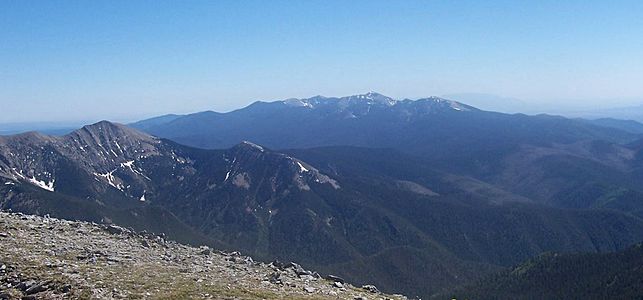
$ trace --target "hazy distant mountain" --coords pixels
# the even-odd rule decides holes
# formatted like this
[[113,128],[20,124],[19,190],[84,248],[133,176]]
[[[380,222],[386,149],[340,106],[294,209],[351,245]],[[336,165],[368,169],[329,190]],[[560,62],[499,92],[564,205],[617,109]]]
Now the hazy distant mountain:
[[[595,169],[612,164],[619,166],[629,165],[632,152],[619,144],[634,141],[639,135],[618,129],[560,117],[544,115],[530,116],[519,114],[505,114],[485,111],[457,102],[435,97],[417,100],[397,100],[375,93],[368,94],[339,98],[317,97],[270,102],[257,102],[245,108],[227,113],[206,112],[183,116],[166,123],[148,127],[145,120],[136,124],[150,133],[193,146],[209,148],[225,148],[244,140],[250,140],[278,149],[345,145],[365,147],[392,148],[431,161],[435,166],[452,173],[463,174],[548,203],[574,207],[589,205],[609,191],[594,186],[592,190],[605,190],[594,194],[583,204],[571,204],[568,191],[589,188],[584,180],[564,180],[553,182],[549,176],[558,174],[558,167],[562,162],[577,165],[590,165]],[[604,146],[591,141],[604,141]]]
[[[460,103],[439,98],[429,98],[417,100],[397,100],[375,93],[339,98],[314,97],[306,99],[292,99],[268,103],[257,102],[245,108],[228,113],[205,112],[181,117],[163,124],[145,127],[147,131],[184,143],[201,147],[226,147],[246,138],[276,148],[301,148],[338,145],[393,148],[405,153],[420,157],[432,163],[434,167],[456,174],[464,175],[537,202],[558,207],[577,208],[595,207],[619,194],[617,202],[634,201],[640,197],[634,163],[637,152],[621,144],[637,140],[640,135],[632,132],[632,124],[621,121],[610,122],[578,120],[546,115],[529,116],[520,114],[511,115],[484,111]],[[615,193],[621,186],[636,192]],[[141,121],[136,126],[142,126],[147,121]]]
[[[145,120],[133,125],[155,135],[171,139],[180,143],[203,148],[227,148],[243,140],[250,140],[277,149],[343,145],[373,147],[392,147],[411,154],[443,159],[456,157],[476,158],[501,154],[522,144],[541,145],[556,143],[569,143],[590,139],[596,139],[614,142],[623,142],[635,139],[635,135],[618,130],[598,126],[564,118],[544,115],[532,116],[518,114],[514,115],[483,111],[461,103],[435,97],[416,100],[397,100],[375,93],[339,98],[330,98],[319,96],[306,99],[292,99],[267,103],[258,101],[247,107],[227,113],[204,112],[184,116],[165,123],[152,126]],[[461,159],[456,163],[466,162]]]
[[[116,124],[100,122],[62,137],[55,137],[32,133],[0,138],[1,208],[19,211],[100,222],[110,222],[168,234],[174,238],[188,242],[212,244],[220,248],[240,250],[264,259],[294,260],[324,272],[337,274],[357,283],[371,282],[386,290],[426,296],[458,284],[463,284],[546,251],[611,251],[624,248],[643,239],[643,220],[633,214],[642,208],[638,190],[627,182],[611,187],[625,171],[617,168],[604,175],[603,170],[577,156],[569,161],[574,168],[588,168],[580,174],[561,175],[560,181],[570,181],[570,185],[545,180],[535,182],[542,188],[565,191],[577,185],[574,180],[604,182],[608,188],[603,193],[617,192],[580,210],[543,206],[544,198],[530,198],[505,188],[498,182],[492,183],[442,170],[432,161],[396,150],[341,147],[290,150],[279,152],[246,141],[224,150],[203,150],[187,147]],[[474,110],[466,106],[436,100],[430,107],[437,112]],[[394,105],[385,98],[377,98],[378,107]],[[596,161],[609,150],[585,158]],[[367,102],[360,112],[368,114],[372,109]],[[633,143],[630,150],[640,154],[640,149]],[[575,206],[562,201],[553,206]],[[562,147],[563,153],[576,153]],[[629,168],[640,165],[634,160]]]
[[530,113],[535,110],[535,107],[521,100],[516,98],[504,97],[492,94],[476,93],[459,93],[455,94],[448,94],[443,96],[444,98],[451,99],[471,105],[484,110],[508,113]]
[[0,135],[9,135],[22,133],[32,131],[37,131],[45,134],[54,135],[64,135],[73,131],[81,127],[82,126],[80,122],[25,122],[23,123],[8,123],[0,124]]
[[582,110],[578,111],[569,110],[563,113],[563,114],[567,116],[576,118],[595,119],[602,119],[606,118],[609,119],[632,120],[639,122],[643,122],[643,105],[636,105],[632,106],[618,107],[610,108],[606,108],[586,110]]
[[156,126],[171,122],[183,116],[184,115],[170,114],[166,114],[168,115],[164,115],[147,119],[144,121],[136,122],[129,125],[132,127],[137,128],[142,130],[150,128]]
[[638,122],[633,120],[626,120],[610,118],[602,118],[598,119],[594,119],[590,120],[580,119],[595,125],[613,128],[629,132],[635,134],[643,135],[643,123]]

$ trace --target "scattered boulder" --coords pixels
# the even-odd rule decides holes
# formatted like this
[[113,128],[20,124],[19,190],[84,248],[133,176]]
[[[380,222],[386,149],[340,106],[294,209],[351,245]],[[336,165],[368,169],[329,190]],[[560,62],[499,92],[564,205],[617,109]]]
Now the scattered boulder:
[[305,274],[303,275],[299,275],[299,278],[306,281],[310,281],[315,280],[315,277],[311,275]]
[[30,295],[42,292],[47,290],[48,289],[47,282],[40,282],[29,287],[25,290],[25,294]]
[[204,255],[210,255],[212,253],[212,249],[210,249],[210,248],[206,246],[202,246],[200,249],[202,250],[199,253],[199,254]]
[[105,230],[111,234],[115,234],[117,235],[126,232],[126,229],[122,227],[115,225],[109,225],[105,227]]
[[281,277],[281,274],[277,272],[274,272],[268,276],[268,281],[273,284],[283,284],[283,283],[280,277]]
[[327,275],[326,278],[327,279],[331,281],[338,282],[344,284],[345,282],[345,280],[341,277],[333,275]]
[[372,293],[380,293],[380,292],[377,288],[376,286],[372,285],[363,285],[362,288],[363,289]]
[[300,276],[305,275],[309,275],[314,277],[313,272],[303,269],[299,264],[292,262],[285,268],[292,268],[296,275]]
[[[138,274],[142,270],[150,270],[165,278],[176,278],[178,285],[189,280],[197,283],[190,292],[211,299],[212,294],[208,294],[210,286],[221,289],[266,292],[284,299],[298,298],[304,295],[349,299],[367,294],[350,286],[337,276],[329,276],[333,281],[319,280],[319,273],[306,270],[297,263],[283,264],[277,261],[268,264],[254,261],[251,257],[242,255],[238,252],[220,252],[204,246],[197,248],[170,241],[159,235],[141,233],[118,226],[75,221],[66,221],[49,218],[44,221],[42,217],[17,215],[0,211],[0,225],[7,237],[1,238],[0,257],[0,300],[31,299],[75,299],[79,294],[94,299],[111,299],[152,298],[172,292],[177,287],[172,280],[156,282],[150,281],[148,271]],[[147,287],[143,292],[129,288],[131,284]],[[104,280],[102,272],[108,272],[110,280]],[[28,248],[23,247],[28,240]],[[393,297],[400,300],[405,298]]]

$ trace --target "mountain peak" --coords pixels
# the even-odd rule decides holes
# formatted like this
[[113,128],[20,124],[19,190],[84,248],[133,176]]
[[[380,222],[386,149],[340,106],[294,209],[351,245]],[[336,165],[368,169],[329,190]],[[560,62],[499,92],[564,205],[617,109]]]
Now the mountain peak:
[[359,100],[357,101],[362,101],[373,102],[377,104],[382,104],[388,106],[392,106],[396,104],[397,102],[396,100],[390,97],[381,94],[376,92],[371,91],[365,94],[362,94],[341,98],[350,101]]
[[30,141],[43,141],[52,140],[56,138],[54,137],[48,136],[42,133],[35,131],[28,131],[30,132],[26,132],[13,135],[5,136],[0,136],[0,141],[9,139],[14,140],[19,140],[23,142]]
[[92,132],[108,130],[124,130],[124,128],[129,128],[125,126],[125,125],[105,120],[100,121],[92,124],[86,125],[81,128],[81,130],[91,131]]
[[419,104],[425,103],[433,107],[438,107],[447,108],[458,111],[474,111],[479,109],[456,101],[434,96],[429,97],[416,100],[414,101]]
[[245,140],[241,142],[233,147],[233,149],[242,149],[246,150],[255,151],[265,152],[265,151],[264,147],[261,146],[256,144],[249,141],[245,141]]
[[149,141],[155,140],[156,138],[141,131],[134,129],[122,124],[104,120],[93,124],[87,125],[69,134],[68,136],[77,136],[88,135],[96,137],[104,137],[112,139],[122,137],[128,137],[133,139]]

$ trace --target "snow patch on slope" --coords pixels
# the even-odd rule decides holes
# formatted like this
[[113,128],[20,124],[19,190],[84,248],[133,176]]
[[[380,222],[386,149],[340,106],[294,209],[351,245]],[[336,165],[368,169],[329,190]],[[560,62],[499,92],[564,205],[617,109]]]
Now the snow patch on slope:
[[296,162],[298,165],[300,169],[300,172],[309,172],[309,170],[302,165],[299,161],[296,161]]
[[54,187],[55,179],[48,182],[43,181],[39,180],[36,179],[35,176],[30,177],[32,178],[27,178],[29,182],[41,188],[52,192],[54,191]]

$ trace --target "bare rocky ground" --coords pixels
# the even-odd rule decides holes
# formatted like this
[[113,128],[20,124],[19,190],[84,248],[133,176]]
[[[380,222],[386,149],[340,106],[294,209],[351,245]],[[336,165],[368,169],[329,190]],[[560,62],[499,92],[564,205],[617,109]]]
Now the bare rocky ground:
[[382,294],[373,286],[355,287],[336,277],[321,278],[317,273],[305,270],[295,263],[284,264],[276,262],[266,264],[235,252],[225,253],[205,247],[192,247],[165,240],[162,236],[145,233],[138,233],[113,225],[102,225],[12,213],[0,212],[0,299],[407,299],[403,296]]

